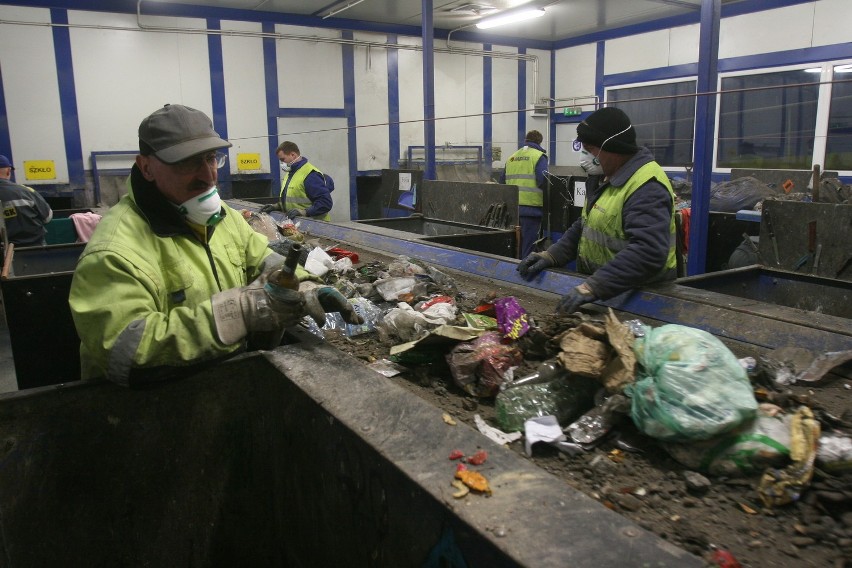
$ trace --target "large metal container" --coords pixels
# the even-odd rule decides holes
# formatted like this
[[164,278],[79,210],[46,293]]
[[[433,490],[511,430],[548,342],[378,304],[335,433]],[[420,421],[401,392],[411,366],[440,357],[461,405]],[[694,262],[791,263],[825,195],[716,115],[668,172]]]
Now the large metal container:
[[79,342],[72,319],[68,301],[73,273],[85,243],[20,248],[14,247],[10,257],[4,265],[7,270],[0,284],[15,366],[18,388],[25,389],[77,380],[80,376]]
[[418,235],[418,240],[451,246],[463,249],[502,256],[515,257],[517,253],[517,241],[515,229],[500,229],[417,216],[403,218],[373,219],[357,221],[358,224],[384,228],[411,234]]
[[677,281],[680,285],[775,305],[782,306],[844,318],[852,318],[852,282],[773,269],[757,265],[749,267],[684,278]]
[[[646,531],[464,424],[448,428],[438,409],[327,344],[298,340],[275,351],[241,357],[192,377],[131,390],[106,382],[80,382],[61,387],[0,395],[0,427],[4,443],[0,471],[1,550],[4,566],[197,566],[332,567],[486,566],[491,567],[702,566],[701,560]],[[454,448],[487,448],[489,464],[483,470],[492,483],[493,495],[469,495],[464,502],[452,498],[455,463],[446,458]]]

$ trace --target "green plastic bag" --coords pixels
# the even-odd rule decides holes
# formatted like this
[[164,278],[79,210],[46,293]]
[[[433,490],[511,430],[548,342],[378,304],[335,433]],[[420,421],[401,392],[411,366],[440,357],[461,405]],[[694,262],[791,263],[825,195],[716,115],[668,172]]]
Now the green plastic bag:
[[705,331],[685,326],[672,324],[654,328],[644,326],[645,335],[634,342],[634,348],[640,368],[636,382],[624,390],[631,399],[631,417],[638,428],[647,435],[663,441],[707,440],[737,427],[756,416],[757,402],[745,371],[731,351],[719,340]]

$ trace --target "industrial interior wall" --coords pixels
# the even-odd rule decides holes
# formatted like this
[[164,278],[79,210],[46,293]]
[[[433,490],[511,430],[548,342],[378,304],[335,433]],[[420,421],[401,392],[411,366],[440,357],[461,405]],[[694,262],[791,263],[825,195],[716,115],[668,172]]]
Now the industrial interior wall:
[[[90,173],[92,152],[136,152],[138,125],[142,118],[165,103],[178,103],[196,107],[213,117],[217,130],[235,144],[221,179],[255,177],[269,181],[270,194],[277,194],[280,175],[274,149],[283,139],[296,138],[305,155],[335,178],[333,220],[349,219],[355,174],[398,166],[411,146],[424,146],[421,38],[244,21],[207,18],[199,7],[197,17],[163,17],[142,14],[140,27],[136,14],[0,6],[2,83],[9,123],[10,153],[17,165],[26,160],[52,160],[57,176],[50,180],[17,180],[35,185],[46,183],[84,193],[83,206],[95,205]],[[435,90],[436,141],[439,145],[481,148],[483,161],[496,133],[503,160],[516,146],[526,129],[537,128],[547,135],[547,120],[528,118],[533,100],[550,94],[550,51],[534,50],[538,63],[495,57],[486,59],[479,53],[487,49],[513,55],[526,52],[514,47],[455,42],[451,47],[473,52],[446,53],[447,42],[436,39]],[[360,41],[360,45],[260,37],[270,33]],[[132,166],[133,154],[111,157],[106,167],[119,172]],[[409,44],[419,49],[382,49],[376,45]],[[342,136],[321,136],[315,130],[338,130]],[[52,24],[56,27],[17,24],[12,22]]]
[[[723,18],[720,23],[719,56],[719,70],[730,71],[778,67],[806,62],[815,64],[834,59],[832,53],[836,52],[838,57],[848,57],[848,42],[852,41],[852,29],[847,24],[852,17],[852,4],[845,0],[817,0],[811,2]],[[687,70],[698,61],[700,27],[695,24],[667,29],[626,35],[596,42],[575,45],[555,50],[556,71],[555,96],[557,100],[592,94],[604,97],[604,86],[642,84],[678,78],[677,67]],[[571,143],[576,133],[576,124],[562,124],[557,130],[556,163],[560,165],[578,165],[580,155],[572,150]],[[695,78],[694,73],[679,76]],[[597,68],[603,69],[602,77],[598,75]]]
[[[48,180],[54,183],[68,183],[68,170],[65,157],[59,87],[57,78],[54,39],[50,28],[45,26],[3,26],[0,30],[0,65],[9,131],[12,147],[0,149],[0,154],[15,158],[17,182],[33,185],[49,181],[25,180],[22,166],[23,160],[55,160],[55,180]],[[0,5],[0,20],[23,20],[42,23],[51,23],[50,10]]]

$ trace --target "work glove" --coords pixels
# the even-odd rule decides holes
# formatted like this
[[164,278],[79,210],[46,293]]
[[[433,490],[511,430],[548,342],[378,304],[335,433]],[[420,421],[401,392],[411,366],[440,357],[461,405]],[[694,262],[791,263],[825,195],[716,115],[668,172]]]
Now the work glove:
[[325,313],[339,312],[346,323],[357,325],[364,324],[363,318],[357,314],[352,304],[336,289],[330,286],[322,286],[310,281],[300,283],[300,291],[305,301],[305,308],[308,315],[322,328],[326,322]]
[[260,213],[269,213],[273,211],[281,211],[281,207],[280,203],[275,203],[271,204],[267,204],[262,206],[259,210]]
[[584,283],[575,287],[567,294],[562,297],[557,305],[556,309],[557,313],[564,314],[571,314],[579,310],[581,305],[595,301],[597,298],[591,289]]
[[306,315],[306,301],[302,294],[296,290],[278,288],[274,298],[268,291],[268,282],[269,272],[263,272],[261,276],[247,286],[225,290],[212,296],[212,309],[217,334],[221,342],[229,345],[244,339],[249,332],[262,331],[277,331],[296,324]]
[[289,210],[286,213],[289,218],[293,219],[300,216],[305,216],[306,214],[306,210],[304,209],[298,208],[294,208]]
[[550,253],[543,251],[544,252],[532,253],[521,261],[516,268],[523,279],[530,279],[545,269],[556,265],[556,261]]

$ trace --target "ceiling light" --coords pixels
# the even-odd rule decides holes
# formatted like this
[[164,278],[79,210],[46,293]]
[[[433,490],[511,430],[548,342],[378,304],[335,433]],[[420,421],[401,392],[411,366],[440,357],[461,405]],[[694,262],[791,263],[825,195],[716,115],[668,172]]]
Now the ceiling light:
[[487,29],[510,23],[514,23],[543,16],[546,11],[542,8],[528,9],[503,14],[488,18],[476,24],[476,27],[480,29]]
[[804,72],[809,73],[820,73],[822,72],[822,68],[820,67],[818,68],[809,68],[804,70]]
[[833,69],[835,73],[852,73],[852,65],[848,64],[846,65],[837,66]]

